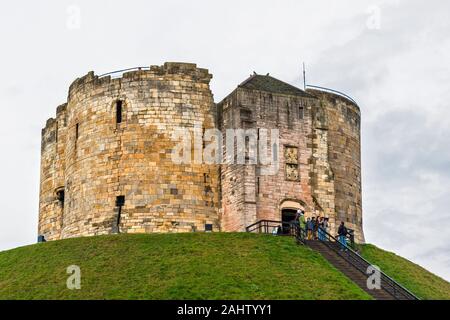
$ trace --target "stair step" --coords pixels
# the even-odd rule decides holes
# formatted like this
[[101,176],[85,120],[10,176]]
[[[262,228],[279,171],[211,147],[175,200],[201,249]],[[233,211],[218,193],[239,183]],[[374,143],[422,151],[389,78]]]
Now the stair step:
[[[323,243],[319,241],[314,241],[310,240],[305,243],[312,249],[319,253],[332,264],[335,268],[339,270],[362,289],[369,294],[374,298],[378,300],[391,300],[395,298],[392,295],[383,289],[377,290],[369,290],[367,287],[367,276],[360,271],[338,254]],[[339,246],[339,244],[334,244],[334,246]]]

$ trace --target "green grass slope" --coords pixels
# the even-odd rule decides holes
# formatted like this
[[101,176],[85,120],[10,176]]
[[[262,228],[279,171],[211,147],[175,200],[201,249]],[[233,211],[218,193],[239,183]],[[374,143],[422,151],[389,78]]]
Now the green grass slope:
[[431,273],[425,269],[393,253],[382,250],[373,245],[363,245],[360,252],[362,256],[372,263],[380,267],[381,270],[399,283],[422,299],[431,299],[435,300],[450,299],[450,283],[439,277]]
[[[335,269],[318,254],[303,246],[297,246],[292,238],[259,235],[214,233],[210,234],[121,235],[71,239],[24,247],[0,253],[0,299],[371,299],[368,295]],[[68,290],[66,286],[67,275],[66,270],[69,265],[78,265],[81,269],[81,290]]]
[[[167,234],[121,235],[71,239],[24,247],[0,253],[0,299],[371,299],[368,295],[333,267],[317,253],[304,246],[297,246],[292,238],[240,233],[222,233],[198,234]],[[362,255],[371,262],[379,266],[382,270],[423,299],[450,299],[450,284],[420,267],[394,254],[379,249],[372,245],[363,245],[361,249]],[[67,266],[78,265],[81,269],[81,290],[68,290],[65,282],[69,276],[66,272]]]

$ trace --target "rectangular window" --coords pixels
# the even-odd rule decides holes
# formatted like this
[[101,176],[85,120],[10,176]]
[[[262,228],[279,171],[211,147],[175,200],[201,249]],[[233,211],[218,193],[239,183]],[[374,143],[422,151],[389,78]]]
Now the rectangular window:
[[256,192],[256,193],[258,196],[261,192],[260,177],[257,177]]
[[240,109],[240,117],[242,121],[251,121],[252,119],[252,111],[247,109]]
[[56,143],[58,143],[58,122],[56,122],[56,125],[55,138]]
[[64,189],[61,189],[61,188],[56,192],[56,196],[58,201],[62,208],[63,206],[64,208],[65,193]]
[[289,103],[287,103],[286,106],[287,116],[287,120],[288,128],[291,128],[292,126],[291,111],[291,109]]
[[303,120],[304,118],[304,107],[302,106],[300,106],[298,110],[298,116],[299,120]]
[[123,107],[123,101],[119,100],[117,101],[116,102],[116,123],[118,124],[122,123]]
[[206,130],[203,126],[202,133],[202,145],[203,151],[206,147],[206,145],[205,136]]
[[75,140],[74,144],[75,152],[75,156],[77,156],[77,147],[79,136],[79,124],[77,123],[75,127]]
[[112,232],[115,233],[120,234],[121,217],[122,213],[122,208],[125,204],[125,196],[121,195],[116,197],[116,201],[115,204],[118,209],[116,223],[115,221],[115,225],[112,226]]
[[125,205],[125,196],[121,195],[122,196],[117,196],[116,199],[116,207],[121,207]]
[[75,126],[75,133],[74,150],[74,156],[77,157],[78,144],[79,134],[79,125],[78,122]]

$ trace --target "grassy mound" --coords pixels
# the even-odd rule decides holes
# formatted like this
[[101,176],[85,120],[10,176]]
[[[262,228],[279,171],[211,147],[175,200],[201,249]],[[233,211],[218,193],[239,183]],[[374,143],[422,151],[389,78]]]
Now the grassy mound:
[[375,264],[381,268],[381,270],[422,299],[433,299],[437,300],[446,299],[446,300],[450,299],[450,283],[439,277],[431,273],[425,269],[393,253],[382,250],[373,245],[363,245],[361,248],[361,255],[373,264]]
[[[205,234],[170,234],[118,235],[71,239],[24,247],[0,253],[0,299],[371,299],[368,295],[328,263],[322,256],[303,246],[297,246],[292,238],[238,233],[221,233]],[[416,265],[371,246],[365,246],[362,253],[388,273],[396,274],[394,278],[424,298],[448,297],[448,283],[429,273],[429,278],[418,278],[413,270],[420,268],[420,272],[426,272]],[[66,271],[71,264],[81,267],[81,290],[68,290],[66,284],[69,275]]]
[[[122,235],[71,239],[24,247],[0,253],[0,299],[371,299],[368,295],[333,268],[319,255],[304,247],[297,246],[292,238],[238,234],[213,233],[209,234]],[[66,286],[67,275],[66,270],[69,265],[78,265],[81,269],[81,290],[68,290]]]

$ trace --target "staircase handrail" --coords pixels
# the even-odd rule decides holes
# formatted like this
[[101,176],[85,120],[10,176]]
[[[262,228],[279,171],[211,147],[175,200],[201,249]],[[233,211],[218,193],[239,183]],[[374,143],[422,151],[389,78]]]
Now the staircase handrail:
[[[328,241],[320,241],[323,243],[365,275],[367,275],[367,267],[372,266],[373,265],[350,247],[346,244],[341,244],[337,238],[333,236],[323,228],[320,228]],[[299,222],[287,222],[272,220],[260,220],[246,227],[247,232],[271,233],[268,228],[275,228],[287,226],[289,227],[289,234],[294,236],[299,243],[306,244],[306,230],[300,227]],[[381,277],[381,287],[392,295],[396,299],[405,298],[411,300],[419,300],[419,298],[407,289],[383,272],[384,271],[379,270]],[[339,248],[343,248],[345,250],[340,250]],[[332,244],[334,240],[335,245]]]
[[[366,275],[367,267],[373,265],[359,254],[353,250],[349,245],[340,243],[338,239],[337,239],[325,230],[323,228],[322,231],[328,239],[334,240],[335,243],[340,245],[338,247],[331,245],[331,241],[321,241],[325,244],[331,249],[337,253],[350,263],[355,266],[358,270]],[[383,280],[380,285],[387,291],[392,294],[396,298],[398,298],[397,294],[400,294],[409,299],[416,300],[420,299],[410,291],[397,282],[386,274],[383,271],[379,270],[381,276],[385,281],[392,288],[386,288],[383,284]],[[342,246],[344,248],[343,252],[338,248]],[[365,268],[360,264],[365,263]]]

